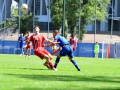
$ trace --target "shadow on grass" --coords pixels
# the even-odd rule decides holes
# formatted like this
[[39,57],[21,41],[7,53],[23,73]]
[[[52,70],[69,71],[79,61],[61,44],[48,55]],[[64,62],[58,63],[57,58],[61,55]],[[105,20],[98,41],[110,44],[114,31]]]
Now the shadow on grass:
[[[79,83],[82,82],[88,82],[103,83],[101,82],[106,83],[111,83],[116,84],[114,83],[119,84],[120,82],[120,77],[116,77],[104,76],[94,76],[96,77],[90,76],[74,75],[35,75],[19,74],[3,74],[5,75],[14,76],[18,78],[22,78],[35,80],[42,81],[56,81],[69,82],[74,83],[74,81]],[[120,90],[120,87],[103,87],[105,88],[101,87],[97,88],[93,87],[94,88],[88,87],[83,88],[85,89],[79,89],[82,90]],[[42,88],[29,88],[26,87],[17,89],[18,90],[46,90],[46,89]],[[65,89],[68,87],[64,87],[61,89],[57,89],[59,88],[54,89],[51,87],[52,88],[47,88],[47,89],[48,90],[67,90],[69,89]],[[74,90],[78,90],[78,86],[77,89],[75,88],[76,89],[71,89]]]
[[74,81],[78,81],[93,82],[107,82],[116,83],[120,83],[120,77],[116,77],[104,76],[98,76],[94,77],[92,76],[88,76],[74,75],[34,75],[20,74],[5,74],[3,75],[17,76],[15,77],[30,79],[38,80],[42,81],[40,80],[45,81],[49,81],[47,80],[52,81],[72,81],[70,82]]
[[[58,89],[54,88],[55,89],[51,88],[44,89],[42,88],[26,88],[16,89],[19,90],[79,90],[77,89],[69,89],[69,86],[68,88],[64,88],[60,89],[56,88]],[[120,88],[84,88],[82,89],[78,89],[81,90],[120,90]]]
[[49,70],[46,68],[47,69],[42,69],[34,68],[10,68],[13,69],[20,69],[31,70]]
[[[34,68],[19,68],[13,67],[15,68],[5,68],[8,69],[17,69],[30,70],[49,70],[46,66],[46,69],[42,69]],[[5,67],[0,67],[3,68]]]

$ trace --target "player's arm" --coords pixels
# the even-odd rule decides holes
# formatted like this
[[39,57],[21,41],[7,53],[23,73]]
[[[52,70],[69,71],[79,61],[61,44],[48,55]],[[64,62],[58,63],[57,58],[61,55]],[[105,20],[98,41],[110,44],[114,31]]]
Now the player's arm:
[[59,48],[51,53],[51,55],[54,55],[62,49],[63,48],[59,46]]
[[44,44],[44,47],[53,46],[56,44],[52,42],[54,41],[48,40],[50,39],[45,39],[46,42],[49,42],[49,44]]
[[31,42],[32,41],[27,41],[27,45],[29,45]]
[[49,47],[50,45],[50,47],[55,45],[51,43],[49,44],[44,44],[44,47]]
[[21,42],[19,38],[18,41],[19,42]]
[[47,42],[49,42],[49,44],[44,44],[44,47],[51,46],[55,46],[53,45],[60,43],[58,42],[54,42],[48,39],[44,40]]

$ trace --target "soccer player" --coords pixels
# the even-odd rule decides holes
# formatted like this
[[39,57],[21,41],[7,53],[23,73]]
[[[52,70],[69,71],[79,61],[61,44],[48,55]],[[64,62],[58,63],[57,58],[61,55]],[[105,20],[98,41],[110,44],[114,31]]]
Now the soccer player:
[[[35,55],[42,59],[46,59],[46,62],[43,64],[49,68],[50,66],[50,69],[55,70],[56,70],[53,65],[51,61],[52,60],[52,56],[49,52],[44,49],[44,46],[55,45],[55,43],[47,39],[42,35],[39,33],[40,29],[39,26],[36,25],[34,28],[34,30],[35,34],[31,35],[29,43],[30,43],[31,40],[33,46],[34,52]],[[49,45],[45,45],[44,43],[45,41],[51,43]]]
[[[59,52],[59,54],[57,55],[56,61],[55,61],[54,68],[57,68],[57,66],[60,60],[60,59],[62,56],[68,55],[69,60],[71,61],[78,71],[80,71],[80,68],[78,66],[75,60],[73,60],[74,55],[73,55],[73,51],[71,45],[69,44],[69,41],[66,40],[65,38],[59,35],[59,31],[58,30],[55,30],[53,31],[53,37],[54,37],[55,42],[58,42],[59,43],[59,48],[55,52],[52,52],[52,55],[54,55],[55,53]],[[60,52],[59,52],[60,51]]]
[[26,47],[25,45],[26,50],[25,54],[26,56],[24,57],[28,58],[26,57],[30,58],[31,48],[31,43],[28,43],[28,42],[30,38],[30,31],[27,31],[27,36],[26,34],[25,39]]
[[20,56],[24,55],[24,50],[23,52],[25,41],[24,43],[25,37],[24,39],[23,33],[21,33],[18,39],[20,50]]
[[98,58],[99,52],[99,45],[97,41],[94,47],[95,58]]
[[69,41],[71,46],[72,46],[73,51],[76,50],[77,44],[77,38],[75,38],[72,34],[70,40],[71,41]]

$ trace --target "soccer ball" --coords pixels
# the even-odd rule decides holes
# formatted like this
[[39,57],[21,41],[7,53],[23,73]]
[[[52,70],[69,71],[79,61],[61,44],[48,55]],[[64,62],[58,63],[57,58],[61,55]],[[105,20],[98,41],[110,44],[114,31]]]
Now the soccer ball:
[[21,7],[21,11],[23,12],[27,11],[28,7],[28,5],[26,4],[22,4]]
[[55,44],[53,47],[53,50],[56,50],[57,46]]

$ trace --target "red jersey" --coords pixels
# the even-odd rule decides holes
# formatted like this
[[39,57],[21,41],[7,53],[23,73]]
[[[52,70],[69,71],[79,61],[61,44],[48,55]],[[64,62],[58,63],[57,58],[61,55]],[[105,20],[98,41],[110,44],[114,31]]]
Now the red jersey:
[[28,49],[31,48],[31,44],[27,42],[30,40],[30,36],[26,35],[28,36],[25,36],[25,42],[27,46],[26,48]]
[[72,47],[73,50],[77,49],[76,48],[76,44],[77,42],[75,38],[70,38],[70,43]]
[[26,35],[28,36],[25,36],[25,40],[26,42],[29,41],[30,37],[31,36]]
[[44,36],[40,34],[38,35],[33,34],[30,38],[31,43],[32,42],[34,50],[38,49],[39,47],[43,47],[44,46],[44,42],[45,38]]

